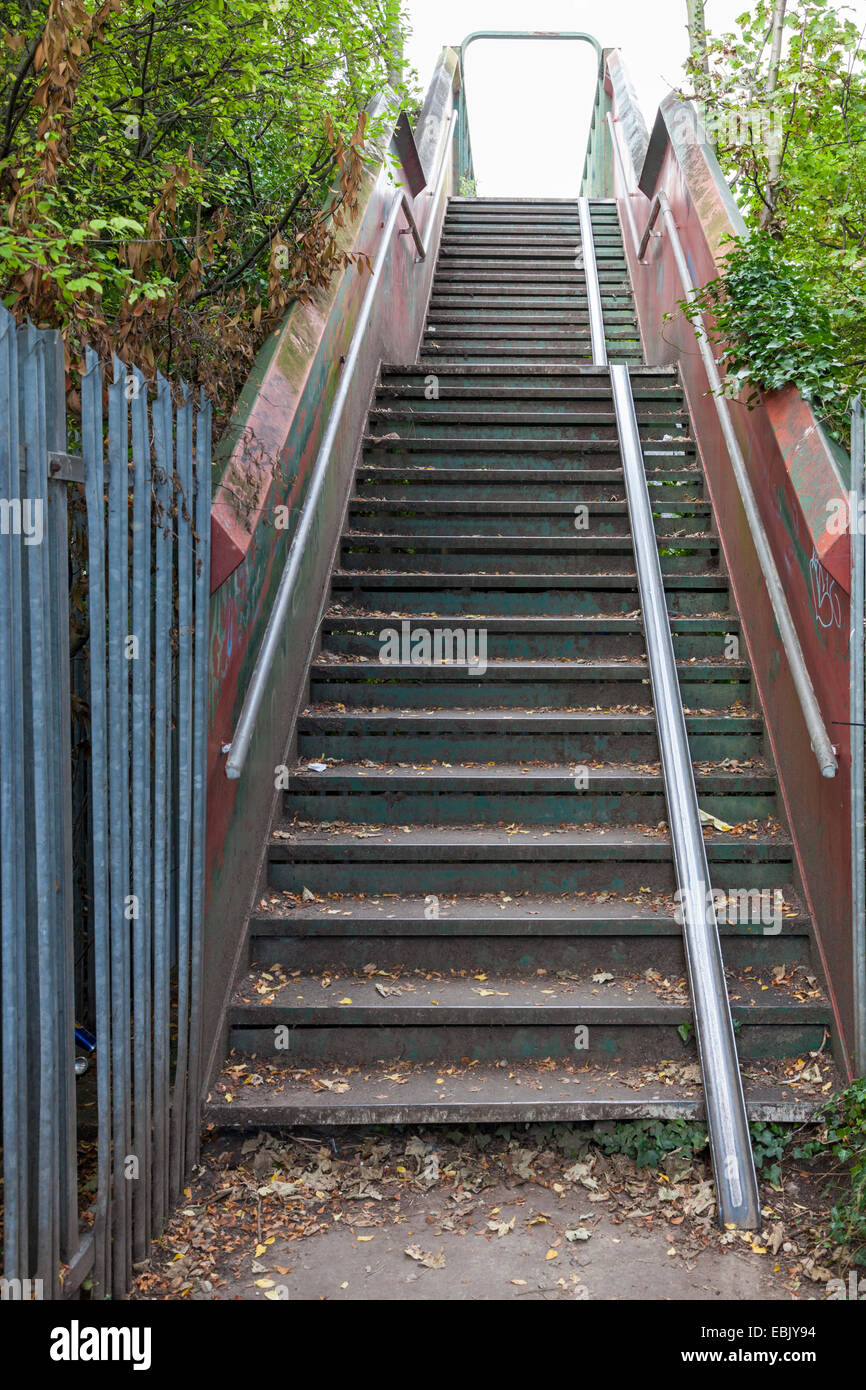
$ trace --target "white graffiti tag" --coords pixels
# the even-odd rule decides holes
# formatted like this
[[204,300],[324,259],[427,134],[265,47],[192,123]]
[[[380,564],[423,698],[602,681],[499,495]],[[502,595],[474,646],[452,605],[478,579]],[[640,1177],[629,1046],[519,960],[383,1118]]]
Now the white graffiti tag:
[[841,605],[835,582],[821,564],[816,551],[814,548],[810,565],[812,588],[817,619],[820,625],[825,628],[836,626],[841,628],[842,624]]

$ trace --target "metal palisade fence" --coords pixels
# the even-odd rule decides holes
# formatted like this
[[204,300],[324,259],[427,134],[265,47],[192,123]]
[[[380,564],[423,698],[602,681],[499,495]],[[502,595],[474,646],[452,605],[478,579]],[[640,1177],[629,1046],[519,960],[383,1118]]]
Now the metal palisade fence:
[[115,358],[110,385],[95,355],[88,350],[73,452],[66,432],[64,350],[58,334],[20,326],[0,306],[0,918],[2,941],[3,1296],[58,1298],[92,1287],[93,1297],[121,1297],[198,1154],[199,1039],[204,879],[206,706],[210,521],[210,407],[160,378],[151,394],[143,377]]

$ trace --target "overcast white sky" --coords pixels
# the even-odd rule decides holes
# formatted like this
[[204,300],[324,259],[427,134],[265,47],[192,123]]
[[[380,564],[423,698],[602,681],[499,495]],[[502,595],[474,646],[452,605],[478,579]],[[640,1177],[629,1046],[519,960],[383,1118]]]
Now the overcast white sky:
[[[467,54],[467,82],[472,142],[479,193],[488,196],[575,196],[578,190],[595,83],[594,56],[590,46],[576,43],[479,42]],[[425,91],[443,44],[457,44],[471,32],[481,29],[514,29],[590,31],[604,47],[621,47],[650,129],[660,100],[682,80],[682,65],[687,54],[686,0],[606,0],[600,5],[573,0],[408,0],[406,8],[413,31],[405,53]],[[706,0],[707,27],[713,32],[735,29],[735,17],[749,8],[748,0]],[[866,21],[866,0],[846,7]]]

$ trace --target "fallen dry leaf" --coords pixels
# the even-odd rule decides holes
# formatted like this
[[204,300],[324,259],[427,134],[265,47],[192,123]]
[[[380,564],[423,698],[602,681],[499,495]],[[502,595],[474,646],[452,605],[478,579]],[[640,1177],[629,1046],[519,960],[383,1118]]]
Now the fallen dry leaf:
[[406,1248],[405,1254],[427,1268],[436,1269],[444,1268],[446,1263],[444,1251],[440,1251],[437,1255],[423,1251],[417,1243]]

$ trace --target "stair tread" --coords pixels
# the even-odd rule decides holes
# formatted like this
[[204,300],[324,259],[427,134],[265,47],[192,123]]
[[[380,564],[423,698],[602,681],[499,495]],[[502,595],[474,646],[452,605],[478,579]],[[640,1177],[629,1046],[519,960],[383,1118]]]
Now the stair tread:
[[[456,408],[441,399],[430,403],[430,408],[395,407],[370,411],[369,419],[383,425],[395,420],[422,421],[434,423],[500,424],[577,425],[602,425],[616,429],[616,417],[601,411],[535,410],[471,410]],[[655,415],[648,420],[638,420],[642,428],[662,427]],[[672,442],[695,442],[683,434],[671,438]]]
[[[416,482],[426,482],[435,486],[442,482],[456,481],[526,483],[560,482],[572,485],[576,482],[609,481],[623,485],[622,468],[593,470],[555,469],[540,468],[528,470],[493,468],[433,467],[429,466],[362,463],[357,470],[356,481],[370,477],[375,480],[400,480],[405,476]],[[669,479],[693,484],[700,475],[695,467],[684,467],[653,476],[653,486]]]
[[[324,771],[312,770],[308,763],[300,763],[292,774],[292,781],[312,786],[385,784],[392,789],[414,790],[419,783],[452,785],[463,782],[479,788],[497,789],[502,783],[516,792],[530,789],[542,793],[572,786],[575,779],[575,764],[531,765],[498,761],[494,764],[424,763],[409,767],[387,763],[369,766],[360,763],[338,762],[329,764]],[[764,764],[733,771],[694,769],[698,789],[728,791],[771,791],[775,786],[775,776]],[[662,765],[614,764],[599,765],[590,761],[586,765],[588,785],[610,783],[621,789],[648,787],[657,788],[662,782]]]
[[[613,662],[588,657],[553,662],[540,656],[523,660],[488,659],[487,673],[494,671],[500,677],[520,678],[526,676],[544,677],[548,680],[562,681],[591,679],[614,680],[617,676],[636,677],[649,675],[649,663],[636,657]],[[310,668],[317,677],[325,670],[367,680],[407,680],[421,680],[466,680],[466,663],[451,662],[424,666],[399,662],[376,662],[365,656],[358,656],[351,660],[322,653]],[[749,675],[749,666],[744,662],[729,662],[702,657],[701,660],[678,660],[676,669],[705,677],[718,677],[722,680],[745,680]]]
[[[462,453],[544,452],[554,455],[567,455],[575,458],[602,453],[619,455],[619,443],[616,439],[600,440],[596,439],[564,440],[534,436],[485,437],[481,435],[440,438],[416,433],[410,436],[364,434],[362,441],[363,449],[378,449],[387,445],[392,451],[419,452],[448,451],[452,457]],[[693,441],[686,439],[659,439],[644,440],[644,451],[651,456],[678,457],[682,449],[659,450],[658,445],[668,443],[693,447]]]
[[[491,894],[479,897],[437,895],[439,916],[430,921],[428,898],[385,894],[360,897],[333,893],[308,903],[298,894],[270,890],[257,904],[251,924],[253,936],[291,935],[294,928],[305,934],[338,935],[366,930],[369,935],[521,936],[576,935],[603,936],[624,934],[682,937],[682,927],[674,918],[674,900],[661,893],[620,895],[615,892],[587,895]],[[792,890],[784,895],[780,936],[808,933],[808,916],[803,913]],[[764,936],[761,924],[721,925],[722,934]]]
[[[476,383],[463,386],[449,384],[447,400],[509,400],[546,402],[563,400],[572,401],[612,402],[612,389],[608,386],[573,386],[499,387]],[[679,391],[672,397],[668,388],[654,391],[644,385],[643,392],[639,386],[634,393],[637,404],[664,404],[667,409],[684,407]],[[378,399],[428,399],[424,382],[411,387],[391,385],[384,378],[376,393]]]
[[[609,969],[587,966],[583,971],[570,970],[564,980],[551,971],[537,979],[470,970],[461,975],[391,969],[373,974],[319,971],[289,975],[287,967],[253,965],[236,983],[230,1007],[232,1022],[255,1024],[262,1016],[300,1019],[311,1022],[326,1018],[339,1026],[354,1026],[371,1014],[390,1020],[419,1021],[422,1015],[447,1023],[482,1018],[490,1024],[520,1019],[615,1022],[625,1015],[636,1021],[678,1023],[692,1015],[687,979],[663,977],[659,972],[623,972],[618,979]],[[807,984],[803,967],[796,967],[782,983],[775,983],[769,961],[765,971],[737,974],[727,971],[728,993],[734,1017],[761,1023],[787,1013],[801,1021],[824,1022],[828,1016],[828,1000],[821,989]]]
[[[385,535],[347,530],[343,532],[342,542],[360,542],[372,548],[390,548],[398,544],[414,549],[434,550],[450,545],[459,548],[493,553],[529,550],[548,550],[563,551],[574,550],[633,551],[632,536],[596,536],[576,534],[566,537],[540,535],[513,536],[461,534],[451,533],[429,536],[394,531]],[[680,545],[666,547],[672,549],[699,548],[718,549],[720,539],[705,532],[680,536],[675,533],[659,538],[667,541],[681,541]]]
[[[703,1090],[694,1062],[687,1060],[639,1066],[611,1061],[602,1066],[556,1061],[466,1064],[462,1059],[444,1057],[434,1062],[382,1061],[378,1066],[305,1068],[235,1055],[216,1078],[205,1103],[205,1124],[257,1128],[281,1124],[425,1123],[520,1120],[595,1120],[627,1118],[638,1114],[667,1119],[704,1120]],[[814,1119],[827,1096],[844,1084],[831,1060],[822,1058],[798,1069],[795,1064],[770,1061],[743,1065],[743,1083],[751,1120],[804,1122]],[[805,1079],[801,1073],[818,1066],[820,1081]]]
[[[672,851],[668,832],[645,826],[570,829],[517,827],[514,831],[488,826],[377,826],[330,824],[324,821],[309,827],[281,819],[276,822],[269,845],[272,857],[310,856],[329,860],[337,851],[344,860],[363,860],[386,848],[391,861],[416,862],[422,854],[435,861],[482,859],[508,862],[534,859],[539,849],[551,861],[567,861],[571,859],[612,860],[626,856],[647,862],[670,861]],[[704,836],[705,847],[710,861],[745,858],[770,860],[780,856],[789,857],[794,847],[783,831],[754,831],[745,827],[735,835],[727,832]]]
[[[425,515],[511,516],[515,515],[560,516],[575,517],[575,504],[540,500],[490,500],[458,499],[397,499],[353,496],[350,500],[350,513],[392,514],[399,515],[418,513]],[[706,515],[711,513],[710,503],[702,500],[686,500],[660,496],[651,500],[655,506],[674,513]],[[585,499],[579,504],[585,507],[590,515],[629,516],[628,502]]]
[[[443,574],[391,570],[371,573],[348,573],[337,570],[332,577],[332,589],[365,587],[401,589],[409,588],[426,589],[456,588],[541,589],[563,588],[573,591],[576,586],[575,576],[570,574],[494,574],[472,571]],[[711,589],[729,591],[728,577],[720,573],[701,573],[693,575],[665,574],[663,578],[666,589]],[[631,573],[580,575],[580,587],[621,589],[637,592],[636,573]]]
[[[456,615],[448,618],[446,626],[452,628],[476,627],[481,620],[489,631],[507,633],[553,633],[559,635],[574,633],[642,633],[644,629],[641,617],[602,614],[582,617],[515,617],[484,616],[480,615]],[[740,619],[731,614],[723,614],[718,617],[703,615],[672,615],[670,621],[674,631],[705,633],[728,632],[740,629]],[[359,614],[326,614],[322,623],[330,630],[352,631],[360,627],[377,626],[381,619],[397,620],[401,615],[393,612],[386,614],[367,613]],[[406,613],[405,620],[417,622],[422,615]]]
[[[440,728],[471,732],[498,731],[503,728],[529,732],[557,731],[570,728],[576,731],[614,728],[655,730],[655,716],[651,713],[644,715],[592,709],[579,712],[564,710],[549,714],[533,710],[510,709],[497,711],[461,711],[377,710],[356,709],[343,711],[328,709],[315,712],[306,709],[300,717],[304,724],[313,727],[351,727],[363,721],[388,727],[399,723],[415,730],[425,725],[435,730]],[[727,711],[712,716],[689,715],[689,727],[692,732],[724,730],[734,724],[738,730],[763,730],[763,718],[760,714]]]
[[[681,390],[677,369],[639,364],[629,368],[629,374],[645,385],[652,380]],[[555,374],[585,379],[595,377],[607,390],[611,390],[609,371],[594,364],[572,363],[565,363]],[[422,379],[426,376],[425,364],[417,362],[407,364],[391,362],[382,364],[381,371],[383,378],[389,375],[411,375]],[[519,368],[521,375],[547,376],[551,374],[551,367],[539,364],[528,364]],[[443,374],[465,377],[466,373],[462,364],[444,368]],[[488,365],[481,366],[478,374],[485,375],[496,374],[499,370]]]

